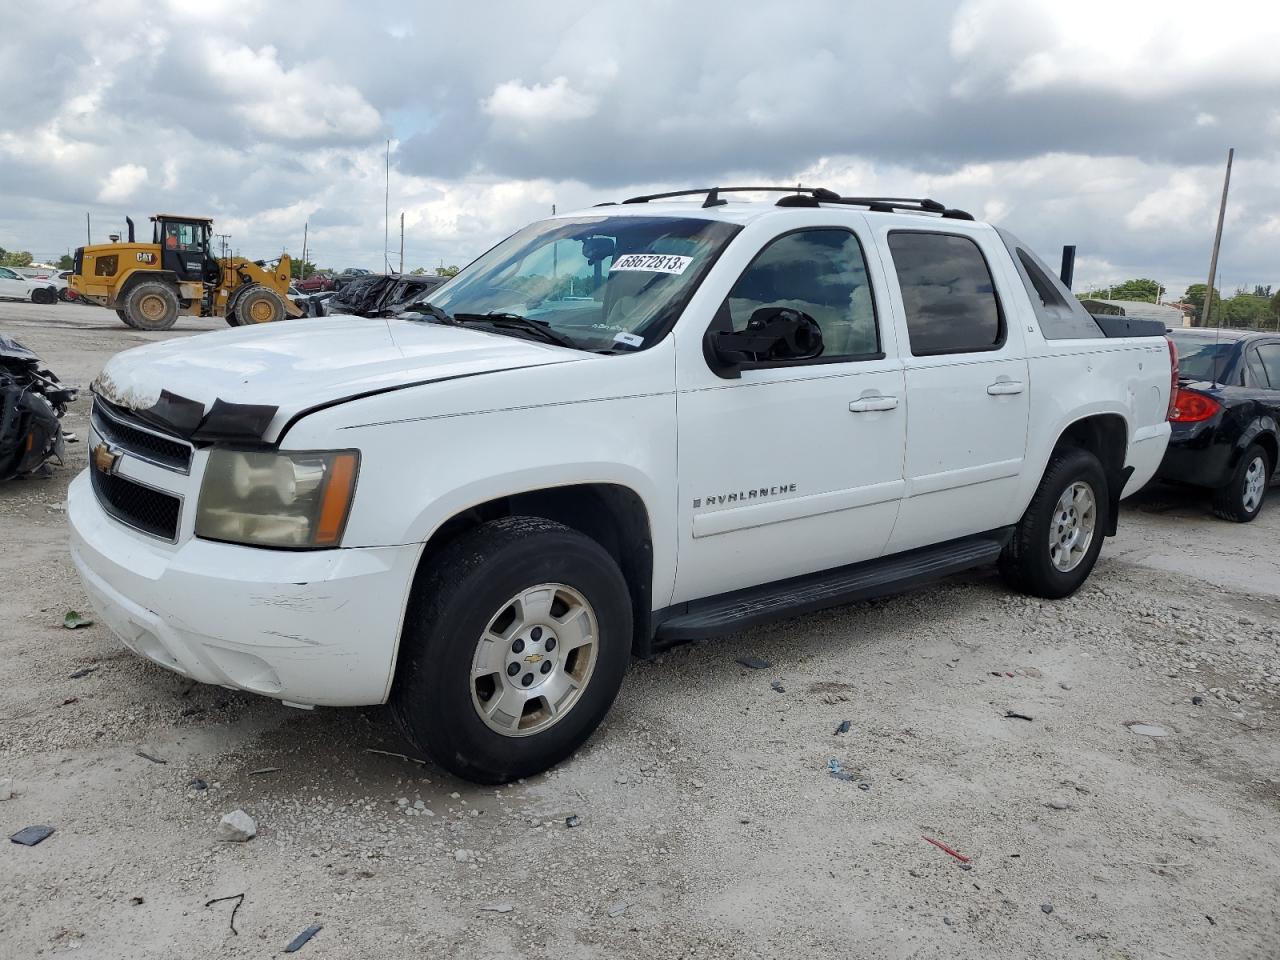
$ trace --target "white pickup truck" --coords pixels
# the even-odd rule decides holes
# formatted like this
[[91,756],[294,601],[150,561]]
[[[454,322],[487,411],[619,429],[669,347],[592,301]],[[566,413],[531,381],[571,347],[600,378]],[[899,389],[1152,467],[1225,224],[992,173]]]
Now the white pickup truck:
[[456,775],[495,784],[554,765],[584,742],[612,705],[631,655],[901,588],[992,561],[1015,590],[1061,598],[1081,586],[1116,523],[1118,501],[1153,476],[1168,443],[1172,351],[1163,337],[1107,337],[1047,268],[1012,235],[930,200],[846,198],[821,189],[786,192],[779,201],[726,199],[724,189],[634,199],[534,223],[490,250],[403,319],[326,318],[242,328],[144,346],[113,357],[95,383],[89,468],[70,487],[69,512],[73,558],[99,615],[133,651],[185,676],[308,706],[389,703],[411,742]]

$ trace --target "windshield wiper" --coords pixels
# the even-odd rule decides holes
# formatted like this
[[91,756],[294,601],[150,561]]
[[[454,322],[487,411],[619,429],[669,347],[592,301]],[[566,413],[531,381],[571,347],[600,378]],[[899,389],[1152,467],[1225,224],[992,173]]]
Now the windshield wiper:
[[459,313],[453,315],[452,320],[456,323],[478,322],[487,323],[499,328],[505,326],[534,334],[545,342],[578,350],[577,344],[567,337],[553,331],[547,322],[531,319],[519,314],[504,312],[490,312],[485,314],[471,313]]
[[457,321],[454,317],[439,307],[429,302],[422,302],[414,305],[403,312],[408,313],[415,312],[425,314],[438,323],[449,325],[456,325]]

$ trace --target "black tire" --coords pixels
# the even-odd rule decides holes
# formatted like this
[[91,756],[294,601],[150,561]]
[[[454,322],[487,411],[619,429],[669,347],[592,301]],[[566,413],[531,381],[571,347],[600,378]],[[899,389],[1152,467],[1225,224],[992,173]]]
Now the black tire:
[[275,322],[285,319],[287,314],[283,298],[271,288],[256,284],[246,289],[236,300],[234,308],[235,325],[250,326],[262,323]]
[[170,285],[162,281],[146,281],[137,284],[126,295],[124,306],[132,325],[137,329],[148,331],[162,331],[172,328],[178,316],[180,305],[177,293]]
[[122,309],[116,309],[115,311],[119,319],[128,327],[134,329],[138,329],[130,318],[126,310]]
[[68,288],[64,287],[59,289],[58,288],[57,297],[58,300],[65,303],[72,302]]
[[[1097,560],[1109,522],[1110,502],[1107,479],[1099,461],[1092,453],[1076,447],[1064,447],[1055,451],[1032,500],[999,558],[999,569],[1006,583],[1019,592],[1048,599],[1057,599],[1071,595],[1085,582]],[[1064,570],[1055,565],[1050,537],[1053,528],[1064,529],[1056,515],[1059,498],[1076,483],[1086,484],[1092,493],[1094,509],[1091,537],[1082,555],[1071,569]]]
[[[539,518],[509,517],[487,523],[450,544],[419,574],[406,618],[396,680],[389,705],[399,726],[414,746],[454,775],[479,783],[498,784],[542,772],[574,753],[589,737],[607,713],[620,688],[631,653],[632,615],[627,584],[612,557],[595,541],[560,524]],[[571,707],[542,731],[519,736],[499,734],[482,720],[476,702],[479,686],[470,676],[479,640],[509,599],[542,584],[559,584],[578,592],[589,604],[596,621],[594,666]],[[501,678],[493,695],[501,695]]]
[[[1212,508],[1215,515],[1226,520],[1241,523],[1251,522],[1259,515],[1264,504],[1273,466],[1266,450],[1258,444],[1253,444],[1246,451],[1238,463],[1229,482],[1213,492]],[[1252,478],[1249,473],[1260,462],[1261,478],[1261,490],[1256,492],[1256,503],[1249,507]]]
[[55,289],[51,287],[37,287],[31,291],[31,302],[35,304],[47,305],[52,304],[57,302],[57,295]]

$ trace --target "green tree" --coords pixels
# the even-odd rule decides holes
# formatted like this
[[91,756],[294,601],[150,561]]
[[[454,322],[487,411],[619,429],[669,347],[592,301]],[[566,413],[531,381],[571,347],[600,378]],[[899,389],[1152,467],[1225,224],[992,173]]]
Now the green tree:
[[25,267],[30,265],[33,260],[33,255],[27,251],[9,251],[0,256],[0,266],[15,267]]
[[458,274],[460,269],[457,265],[451,265],[447,267],[442,266],[435,268],[436,275],[444,277],[452,277]]
[[409,272],[411,276],[423,276],[428,274],[427,268],[419,266],[420,267],[416,267]]
[[1223,326],[1246,328],[1253,328],[1269,325],[1274,322],[1274,316],[1271,311],[1269,302],[1262,297],[1242,293],[1222,301],[1221,320]]
[[[1186,290],[1183,297],[1184,301],[1193,305],[1195,309],[1193,317],[1193,325],[1199,325],[1201,321],[1207,287],[1205,283],[1197,283],[1189,286]],[[1216,314],[1221,302],[1221,296],[1218,289],[1214,287],[1211,304],[1211,313]]]
[[1277,292],[1270,300],[1271,311],[1278,316],[1280,316],[1280,292]]
[[74,257],[69,253],[58,257],[57,266],[59,270],[70,270],[74,268]]
[[299,260],[291,260],[291,277],[294,279],[303,279],[311,276],[317,272],[317,267],[314,262]]

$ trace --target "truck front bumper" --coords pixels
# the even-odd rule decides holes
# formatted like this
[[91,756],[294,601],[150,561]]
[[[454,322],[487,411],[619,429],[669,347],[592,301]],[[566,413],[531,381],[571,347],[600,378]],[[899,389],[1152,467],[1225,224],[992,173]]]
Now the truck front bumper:
[[101,509],[85,471],[73,481],[67,496],[72,558],[97,613],[130,650],[193,680],[240,689],[303,705],[353,706],[385,702],[389,694],[403,619],[419,553],[419,545],[289,552],[190,539],[174,548],[123,527]]

